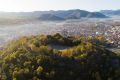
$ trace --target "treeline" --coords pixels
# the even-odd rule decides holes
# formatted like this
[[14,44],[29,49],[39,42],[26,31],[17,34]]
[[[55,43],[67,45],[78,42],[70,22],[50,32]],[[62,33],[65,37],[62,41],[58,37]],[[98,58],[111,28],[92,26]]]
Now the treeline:
[[[56,35],[39,35],[28,37],[23,37],[17,40],[15,40],[11,42],[0,51],[0,57],[1,55],[0,64],[0,79],[3,80],[119,80],[120,78],[120,60],[119,56],[108,50],[103,47],[104,45],[108,45],[107,41],[102,37],[100,36],[95,38],[87,37],[89,38],[76,36],[70,37],[64,37],[59,34],[54,34]],[[70,46],[70,48],[62,50],[58,50],[51,47],[50,45],[54,45]]]

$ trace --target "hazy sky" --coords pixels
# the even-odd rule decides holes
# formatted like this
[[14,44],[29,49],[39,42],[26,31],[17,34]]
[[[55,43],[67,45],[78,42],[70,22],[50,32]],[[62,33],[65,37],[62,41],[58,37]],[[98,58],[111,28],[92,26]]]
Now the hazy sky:
[[27,12],[31,11],[35,11],[42,10],[40,11],[49,10],[61,10],[65,9],[63,10],[72,9],[79,9],[91,11],[97,11],[107,9],[120,9],[120,0],[0,0],[0,11],[16,12],[20,12],[23,11]]

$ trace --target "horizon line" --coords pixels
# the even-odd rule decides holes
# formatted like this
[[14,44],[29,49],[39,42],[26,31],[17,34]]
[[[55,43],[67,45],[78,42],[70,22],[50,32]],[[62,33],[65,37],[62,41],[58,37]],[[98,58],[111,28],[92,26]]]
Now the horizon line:
[[40,12],[45,11],[62,11],[75,10],[81,10],[91,12],[97,12],[105,10],[112,10],[113,11],[120,10],[120,9],[105,9],[101,10],[103,9],[99,10],[95,10],[93,11],[89,10],[79,9],[75,8],[77,9],[64,9],[52,10],[53,9],[49,10],[38,10],[26,11],[1,11],[0,9],[0,12],[9,12],[13,13],[11,12],[16,13],[20,13],[33,12],[39,12],[42,11]]

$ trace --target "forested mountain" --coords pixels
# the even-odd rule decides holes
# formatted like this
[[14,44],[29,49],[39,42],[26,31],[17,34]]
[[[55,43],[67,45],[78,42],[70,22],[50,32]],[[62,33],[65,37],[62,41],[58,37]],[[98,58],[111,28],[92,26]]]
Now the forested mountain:
[[[28,37],[21,37],[20,39],[12,41],[1,50],[0,55],[1,56],[0,61],[0,79],[3,80],[119,80],[120,78],[120,57],[118,56],[114,53],[102,47],[108,44],[104,38],[100,37],[93,38],[89,37],[80,37],[78,36],[64,37],[59,34],[54,34],[56,35],[39,35]],[[67,46],[67,47],[61,50],[59,50],[53,47],[53,45],[56,46]]]

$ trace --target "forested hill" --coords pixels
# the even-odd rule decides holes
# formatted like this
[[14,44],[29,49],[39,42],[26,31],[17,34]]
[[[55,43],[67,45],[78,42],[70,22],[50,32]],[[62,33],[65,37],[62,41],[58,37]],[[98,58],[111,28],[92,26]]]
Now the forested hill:
[[[39,35],[27,37],[22,37],[17,40],[15,40],[11,42],[3,48],[0,52],[1,59],[0,60],[0,80],[120,80],[120,57],[118,56],[114,53],[101,46],[103,46],[108,44],[104,38],[102,37],[90,38],[92,37],[81,37],[77,36],[69,37],[64,37],[59,34],[54,34],[56,35]],[[67,46],[63,49],[59,49],[59,45],[60,46]],[[55,48],[55,45],[58,46],[58,48]]]

